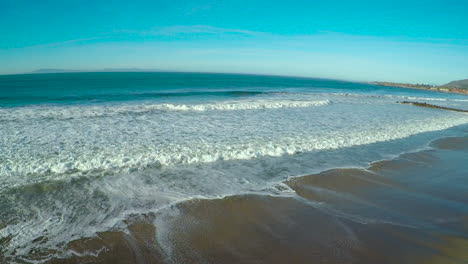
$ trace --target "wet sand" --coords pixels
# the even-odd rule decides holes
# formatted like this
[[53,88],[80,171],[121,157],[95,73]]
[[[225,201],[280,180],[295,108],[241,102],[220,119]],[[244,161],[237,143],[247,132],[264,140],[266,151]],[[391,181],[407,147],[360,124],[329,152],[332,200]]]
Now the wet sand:
[[328,170],[321,173],[291,179],[285,183],[296,192],[289,197],[276,197],[260,195],[241,195],[212,200],[194,200],[175,205],[156,214],[137,215],[128,220],[129,232],[114,231],[101,233],[97,238],[81,239],[68,244],[72,256],[60,259],[53,259],[48,263],[374,263],[468,263],[468,137],[452,137],[434,141],[431,145],[433,149],[403,155],[393,160],[375,162],[366,169],[353,168]]

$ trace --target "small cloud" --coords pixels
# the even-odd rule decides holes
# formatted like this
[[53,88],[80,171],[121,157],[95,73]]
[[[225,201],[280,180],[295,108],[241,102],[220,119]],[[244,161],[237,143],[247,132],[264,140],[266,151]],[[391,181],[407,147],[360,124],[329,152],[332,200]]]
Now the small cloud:
[[207,5],[197,6],[193,7],[186,11],[188,12],[184,13],[187,15],[192,15],[199,12],[209,10],[213,7],[212,6],[211,4],[205,4]]
[[262,33],[248,30],[238,29],[220,28],[207,25],[193,25],[189,26],[177,25],[175,26],[155,27],[150,30],[143,31],[121,30],[120,32],[126,33],[135,34],[146,36],[170,36],[188,34],[230,34],[253,35],[258,35]]

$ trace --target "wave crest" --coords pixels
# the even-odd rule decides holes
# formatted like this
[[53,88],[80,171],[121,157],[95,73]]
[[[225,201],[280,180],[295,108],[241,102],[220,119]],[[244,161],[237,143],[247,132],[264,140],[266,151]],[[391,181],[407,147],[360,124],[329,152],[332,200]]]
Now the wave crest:
[[331,100],[316,100],[312,101],[296,100],[258,100],[254,101],[232,101],[220,103],[192,104],[172,104],[168,103],[162,104],[122,105],[110,106],[79,106],[57,107],[45,107],[9,108],[0,109],[0,121],[11,121],[25,119],[47,118],[62,119],[84,118],[91,117],[112,116],[124,114],[143,114],[156,111],[192,111],[196,112],[213,111],[228,111],[251,110],[268,109],[291,108],[303,108],[308,107],[323,106],[331,104]]

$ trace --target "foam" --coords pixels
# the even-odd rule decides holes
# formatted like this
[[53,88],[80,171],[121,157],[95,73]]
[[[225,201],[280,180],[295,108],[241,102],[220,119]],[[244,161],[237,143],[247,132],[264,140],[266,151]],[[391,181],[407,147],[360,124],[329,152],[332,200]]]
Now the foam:
[[173,104],[169,103],[159,104],[124,104],[112,106],[69,106],[43,107],[39,106],[35,107],[13,108],[0,108],[0,121],[12,121],[20,119],[33,118],[42,118],[69,119],[91,117],[113,116],[127,114],[141,114],[150,113],[156,111],[194,111],[198,112],[211,111],[232,111],[247,110],[268,109],[291,108],[299,108],[330,105],[330,100],[317,100],[313,101],[297,100],[262,100],[250,101],[244,100],[242,101],[230,101],[219,103],[197,104]]
[[[11,180],[17,183],[19,178],[23,178],[24,184],[43,180],[44,178],[55,179],[66,177],[70,175],[82,175],[90,172],[109,171],[120,172],[145,169],[151,167],[214,162],[220,160],[245,160],[268,156],[279,156],[312,151],[337,149],[403,138],[420,133],[441,130],[468,123],[468,115],[456,115],[450,118],[440,117],[394,123],[384,123],[372,128],[362,124],[363,129],[349,129],[333,130],[332,127],[307,135],[307,131],[296,131],[292,134],[282,127],[273,126],[277,131],[264,131],[272,134],[269,138],[256,135],[249,135],[257,133],[247,129],[255,129],[255,123],[246,125],[246,131],[235,131],[217,128],[222,134],[214,133],[210,134],[209,128],[198,128],[197,124],[185,131],[172,131],[171,124],[162,131],[152,131],[160,128],[161,124],[155,123],[139,134],[138,127],[131,129],[127,127],[123,130],[99,135],[100,128],[96,131],[81,131],[77,134],[76,127],[70,128],[72,134],[61,135],[62,138],[57,138],[62,131],[54,131],[55,134],[46,134],[48,129],[39,124],[44,131],[42,135],[43,142],[37,142],[33,139],[21,141],[25,137],[19,136],[4,136],[3,152],[0,156],[0,173],[4,181],[3,187]],[[164,133],[166,137],[149,140],[151,136],[162,137]],[[51,142],[56,139],[65,141],[57,144]],[[202,134],[196,136],[197,127]],[[85,137],[86,142],[75,139]],[[126,122],[132,122],[130,117]],[[60,125],[55,124],[59,130]]]
[[468,99],[463,99],[445,98],[433,98],[423,97],[405,96],[400,96],[401,98],[413,100],[417,100],[432,101],[438,101],[455,102],[468,102]]

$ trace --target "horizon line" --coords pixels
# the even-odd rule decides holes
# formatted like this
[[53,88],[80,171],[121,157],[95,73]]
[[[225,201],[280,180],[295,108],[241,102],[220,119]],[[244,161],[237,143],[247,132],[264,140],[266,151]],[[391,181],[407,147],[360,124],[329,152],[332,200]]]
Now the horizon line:
[[[368,81],[356,80],[333,78],[307,76],[295,75],[290,75],[258,73],[232,72],[223,72],[201,71],[189,71],[167,70],[152,69],[130,68],[106,68],[104,69],[83,70],[65,69],[40,69],[29,72],[17,73],[12,73],[0,74],[0,76],[19,75],[31,75],[54,74],[64,74],[87,73],[183,73],[206,74],[214,74],[237,75],[262,76],[269,77],[283,77],[294,78],[313,79],[317,79],[337,81],[376,85],[376,82],[385,82],[403,84],[423,84],[421,83],[409,83],[380,80]],[[35,72],[42,70],[55,70],[58,72]],[[443,86],[444,84],[440,85],[435,86]]]

